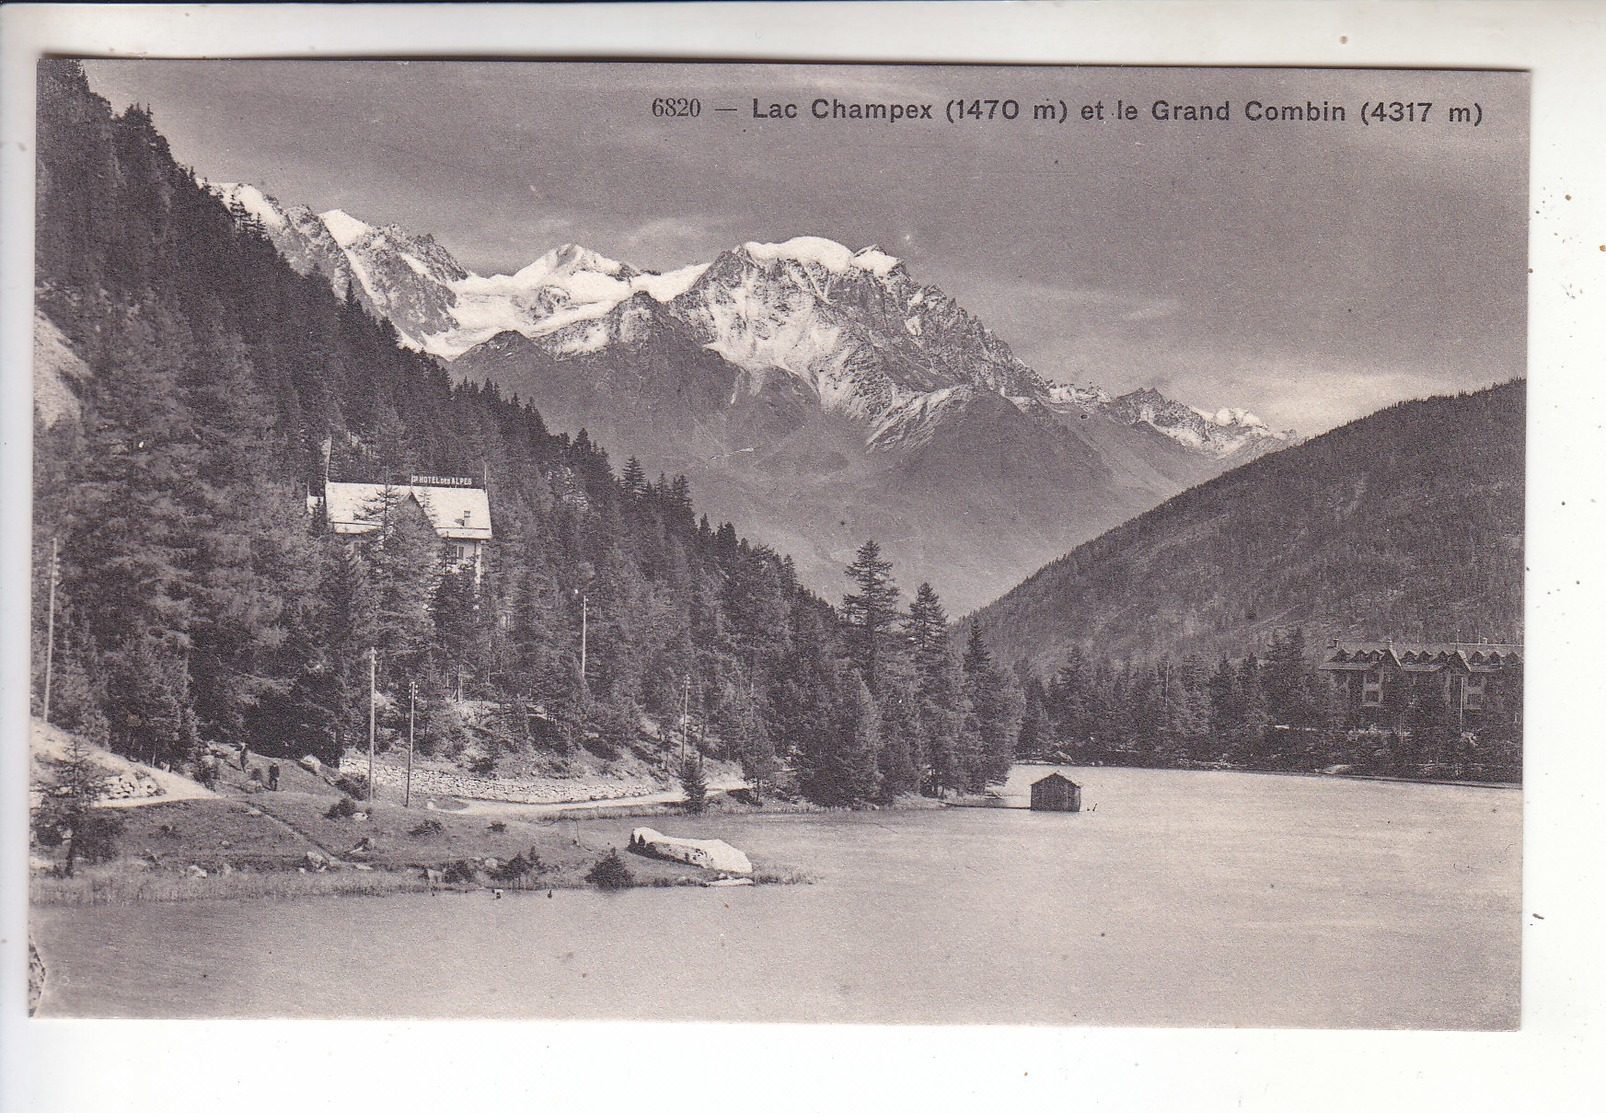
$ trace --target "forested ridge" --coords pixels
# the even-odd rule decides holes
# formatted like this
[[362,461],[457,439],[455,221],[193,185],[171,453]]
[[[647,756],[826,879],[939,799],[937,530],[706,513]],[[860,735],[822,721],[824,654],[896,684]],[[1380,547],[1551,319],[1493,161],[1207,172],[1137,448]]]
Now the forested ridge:
[[1450,641],[1483,639],[1521,643],[1523,616],[1525,382],[1515,381],[1477,392],[1403,402],[1198,485],[1046,566],[975,617],[1000,658],[1051,675],[1075,648],[1085,657],[1153,661],[1162,658],[1239,656],[1264,648],[1275,633],[1299,626],[1314,646],[1332,640]]
[[[1022,693],[978,638],[956,655],[937,593],[923,585],[908,611],[874,543],[861,547],[841,610],[798,585],[790,560],[698,515],[684,478],[648,478],[633,459],[619,473],[587,435],[549,432],[535,408],[484,385],[461,385],[317,276],[299,276],[262,236],[176,164],[148,111],[136,106],[115,114],[73,61],[45,60],[39,70],[36,285],[41,330],[58,330],[80,364],[61,370],[76,403],[64,413],[35,420],[34,709],[43,709],[51,549],[59,546],[50,720],[154,763],[190,765],[203,740],[242,741],[266,755],[335,757],[367,738],[370,648],[385,704],[383,735],[405,723],[408,686],[419,687],[421,748],[452,755],[463,749],[465,709],[477,702],[476,760],[489,772],[505,750],[616,753],[657,748],[648,735],[687,719],[704,747],[741,762],[750,779],[834,805],[887,800],[910,791],[977,787],[1004,774],[1014,751]],[[483,478],[496,527],[481,580],[449,567],[429,526],[388,500],[378,530],[358,540],[330,535],[306,506],[325,478],[394,483],[413,471]],[[583,674],[580,653],[582,609],[588,633]]]
[[1389,710],[1345,711],[1318,665],[1330,643],[1523,641],[1525,383],[1516,381],[1475,392],[1400,403],[1302,444],[1256,460],[1188,491],[1069,553],[970,618],[999,657],[1027,681],[1022,753],[1155,766],[1217,764],[1239,767],[1306,770],[1340,763],[1373,773],[1520,778],[1521,669],[1499,682],[1500,696],[1476,730],[1462,726],[1435,694]]

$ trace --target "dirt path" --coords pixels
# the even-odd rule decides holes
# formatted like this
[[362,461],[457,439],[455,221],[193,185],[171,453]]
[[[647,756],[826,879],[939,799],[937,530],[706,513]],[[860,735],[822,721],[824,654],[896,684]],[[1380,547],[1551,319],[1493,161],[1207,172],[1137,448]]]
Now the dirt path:
[[[465,807],[449,813],[511,818],[543,818],[559,816],[569,811],[644,806],[678,803],[684,800],[684,792],[677,789],[636,796],[549,803],[518,803],[501,801],[462,799]],[[710,780],[709,791],[730,791],[747,787],[741,779]]]
[[[317,850],[337,863],[342,861],[342,856],[271,810],[265,803],[263,799],[254,797],[247,805],[260,811],[264,817],[269,819],[303,843],[310,850]],[[246,803],[245,799],[238,799],[239,802]]]
[[[161,790],[154,796],[133,795],[102,799],[95,805],[121,808],[193,799],[220,798],[217,793],[186,777],[151,765],[142,764],[102,748],[92,747],[88,750],[91,761],[115,777],[131,777],[136,770]],[[36,717],[31,724],[32,754],[36,770],[35,778],[42,778],[36,767],[43,761],[61,761],[66,757],[71,741],[71,734]]]

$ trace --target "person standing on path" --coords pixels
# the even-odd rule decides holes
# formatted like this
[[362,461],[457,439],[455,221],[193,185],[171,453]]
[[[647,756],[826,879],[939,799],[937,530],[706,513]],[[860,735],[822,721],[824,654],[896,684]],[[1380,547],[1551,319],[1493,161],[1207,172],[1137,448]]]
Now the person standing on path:
[[277,792],[279,790],[280,768],[277,762],[274,762],[269,765],[268,774],[269,790]]
[[247,768],[249,751],[247,743],[240,743],[238,759],[239,768],[242,773],[246,772]]

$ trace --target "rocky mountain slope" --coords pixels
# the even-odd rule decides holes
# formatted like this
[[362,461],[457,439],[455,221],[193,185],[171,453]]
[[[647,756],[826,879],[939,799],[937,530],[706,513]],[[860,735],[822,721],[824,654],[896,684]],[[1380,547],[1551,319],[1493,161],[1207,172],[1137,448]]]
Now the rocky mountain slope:
[[858,251],[819,237],[739,245],[708,262],[661,274],[645,272],[574,245],[563,245],[511,276],[474,276],[427,236],[283,205],[246,185],[213,186],[242,220],[253,221],[303,274],[316,270],[394,325],[404,343],[448,360],[455,378],[493,383],[535,404],[554,429],[585,430],[618,458],[637,456],[650,472],[685,473],[712,515],[742,523],[760,541],[793,555],[803,580],[830,595],[858,542],[879,538],[907,585],[929,578],[958,609],[977,606],[1052,557],[1207,477],[1295,440],[1240,410],[1198,411],[1147,388],[1124,396],[1050,384],[944,291],[917,281],[902,262],[872,246]]
[[1027,662],[1041,674],[1056,671],[1073,647],[1103,659],[1239,655],[1260,648],[1275,629],[1302,624],[1308,647],[1320,648],[1327,639],[1448,641],[1478,639],[1521,642],[1523,632],[1525,383],[1520,380],[1475,393],[1402,403],[1204,483],[1053,562],[977,615],[990,646],[1005,663]]

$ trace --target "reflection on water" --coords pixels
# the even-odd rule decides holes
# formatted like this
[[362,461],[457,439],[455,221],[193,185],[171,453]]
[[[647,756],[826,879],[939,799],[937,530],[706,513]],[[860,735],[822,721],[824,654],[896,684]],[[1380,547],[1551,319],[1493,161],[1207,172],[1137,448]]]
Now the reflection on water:
[[[725,838],[761,860],[799,865],[815,876],[813,886],[512,894],[497,902],[488,893],[36,909],[33,930],[50,972],[42,1014],[128,1016],[431,1016],[975,1023],[1494,1028],[1517,1026],[1520,940],[1520,792],[1281,776],[1067,768],[1084,787],[1082,815],[970,809],[717,819],[685,826]],[[631,822],[587,823],[592,843],[622,845]],[[1017,768],[1008,791],[1020,797],[1040,771]]]

